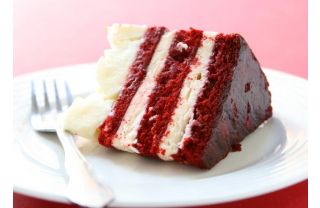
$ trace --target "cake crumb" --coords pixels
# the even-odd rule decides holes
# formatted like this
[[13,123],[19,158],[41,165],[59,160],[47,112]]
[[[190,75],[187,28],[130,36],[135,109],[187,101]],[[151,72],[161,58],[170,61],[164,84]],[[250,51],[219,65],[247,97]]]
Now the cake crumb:
[[178,42],[176,46],[178,51],[182,52],[183,50],[187,50],[188,49],[188,45],[182,42]]

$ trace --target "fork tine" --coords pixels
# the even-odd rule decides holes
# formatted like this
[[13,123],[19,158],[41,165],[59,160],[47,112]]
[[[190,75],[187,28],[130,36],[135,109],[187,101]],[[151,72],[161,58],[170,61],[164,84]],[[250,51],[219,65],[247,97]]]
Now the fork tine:
[[31,109],[33,113],[37,113],[39,112],[39,108],[37,102],[35,90],[34,84],[34,80],[31,80]]
[[50,105],[47,92],[47,88],[46,81],[44,80],[42,80],[43,90],[45,105],[45,109],[46,111],[50,110]]
[[67,101],[67,105],[70,106],[72,104],[73,98],[69,87],[67,81],[64,81],[64,84],[66,93]]
[[61,112],[62,111],[62,107],[60,97],[58,91],[57,84],[56,80],[54,80],[54,84],[55,98],[56,108],[58,112]]

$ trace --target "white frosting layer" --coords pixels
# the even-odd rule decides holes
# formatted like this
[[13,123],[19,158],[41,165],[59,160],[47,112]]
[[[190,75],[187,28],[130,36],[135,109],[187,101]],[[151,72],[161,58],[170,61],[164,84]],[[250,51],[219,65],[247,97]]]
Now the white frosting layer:
[[107,27],[108,41],[112,49],[119,48],[127,47],[131,45],[132,42],[141,41],[148,27],[145,25],[141,25],[121,24],[112,24],[114,25]]
[[[191,71],[188,75],[183,84],[183,88],[181,90],[179,98],[180,102],[174,112],[172,119],[167,129],[167,134],[162,138],[162,142],[160,144],[160,149],[165,150],[163,154],[159,153],[158,156],[163,160],[173,160],[171,156],[172,155],[177,153],[184,134],[187,125],[193,113],[193,109],[196,102],[197,98],[207,79],[207,65],[209,61],[214,43],[213,39],[207,38],[203,40],[202,45],[198,50],[196,56],[199,62],[192,66],[191,67]],[[204,34],[210,37],[214,37],[213,34]]]
[[165,61],[168,54],[171,43],[174,36],[174,32],[168,32],[163,35],[155,51],[152,59],[148,67],[146,76],[143,82],[137,92],[133,98],[117,132],[117,135],[114,139],[112,144],[115,148],[130,152],[139,152],[135,148],[130,146],[136,142],[136,137],[139,126],[146,109],[149,97],[155,85],[155,79],[164,66]]
[[76,98],[72,104],[64,114],[64,128],[72,133],[88,139],[96,140],[98,136],[98,130],[97,130],[100,125],[104,120],[109,112],[111,108],[113,101],[104,99],[103,95],[99,93],[94,93],[85,98]]
[[144,35],[147,29],[147,26],[142,26],[119,24],[115,24],[108,28],[108,39],[112,48],[104,51],[104,56],[100,58],[97,64],[97,79],[99,86],[99,91],[105,95],[105,98],[112,99],[116,99],[119,93],[128,73],[129,68],[133,62],[135,58],[140,45],[144,40]]
[[98,92],[88,96],[87,98],[77,98],[70,107],[64,114],[64,128],[77,135],[91,139],[97,139],[98,135],[98,128],[105,119],[110,111],[112,103],[116,99],[128,73],[129,68],[135,58],[140,45],[143,41],[144,34],[147,30],[147,26],[143,26],[120,24],[115,24],[108,28],[108,39],[112,49],[105,50],[104,55],[98,62],[97,67],[97,78],[99,86]]

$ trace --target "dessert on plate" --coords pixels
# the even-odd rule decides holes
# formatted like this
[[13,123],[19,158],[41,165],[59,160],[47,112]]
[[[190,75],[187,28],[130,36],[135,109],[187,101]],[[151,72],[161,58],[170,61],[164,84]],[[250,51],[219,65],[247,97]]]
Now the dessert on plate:
[[88,138],[98,140],[101,145],[149,157],[157,158],[167,161],[176,161],[207,169],[212,167],[225,157],[230,151],[239,149],[239,143],[265,121],[272,116],[271,95],[268,89],[268,82],[254,54],[243,37],[238,34],[227,34],[203,31],[191,28],[187,30],[176,30],[170,31],[164,27],[154,27],[120,24],[115,24],[108,28],[108,38],[111,48],[106,50],[97,65],[97,78],[99,86],[97,92],[84,99],[77,99],[65,114],[64,127],[73,133]]

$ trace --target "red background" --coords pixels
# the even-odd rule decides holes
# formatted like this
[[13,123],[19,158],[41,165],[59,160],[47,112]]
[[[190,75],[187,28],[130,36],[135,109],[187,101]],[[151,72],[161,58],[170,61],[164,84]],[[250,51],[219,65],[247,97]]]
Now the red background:
[[[164,0],[160,1],[144,0],[127,1],[123,0],[97,0],[93,1],[75,0],[14,0],[14,76],[51,67],[96,61],[102,53],[104,48],[108,47],[105,30],[106,26],[115,23],[129,23],[153,25],[163,25],[172,29],[193,27],[198,29],[211,30],[221,32],[236,32],[242,34],[250,45],[262,66],[273,68],[307,78],[308,74],[307,55],[307,20],[307,1],[277,0],[262,1],[250,0],[235,1],[227,0]],[[307,207],[307,180],[291,187],[269,194],[249,199],[208,207],[223,208],[279,207],[283,208],[292,207]],[[14,194],[14,208],[47,208],[66,207],[65,205],[49,202]]]

